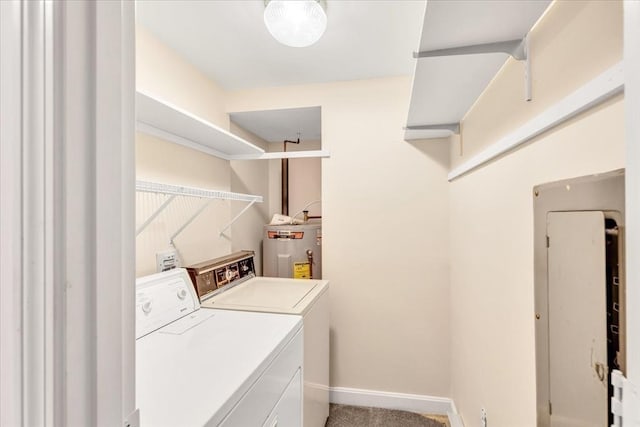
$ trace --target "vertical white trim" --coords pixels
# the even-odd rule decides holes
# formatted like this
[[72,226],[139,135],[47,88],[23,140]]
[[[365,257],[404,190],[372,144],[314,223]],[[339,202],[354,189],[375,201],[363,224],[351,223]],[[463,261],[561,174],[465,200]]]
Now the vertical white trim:
[[[15,183],[8,195],[4,186],[2,200],[11,203],[2,210],[16,216],[3,224],[3,237],[13,249],[9,257],[10,268],[21,271],[3,283],[11,283],[13,288],[3,288],[12,295],[3,295],[2,301],[10,301],[12,305],[14,329],[6,329],[17,334],[15,341],[2,343],[11,353],[10,357],[18,358],[11,373],[3,372],[4,377],[20,376],[11,384],[3,383],[3,398],[16,404],[8,413],[11,421],[7,421],[3,410],[3,423],[21,425],[54,425],[54,400],[60,399],[54,392],[54,330],[61,325],[54,323],[53,312],[54,304],[52,296],[55,292],[52,275],[54,262],[51,257],[52,251],[53,233],[51,209],[53,202],[49,179],[54,169],[51,162],[53,73],[51,65],[50,45],[52,24],[51,5],[41,1],[15,1],[2,4],[3,28],[8,24],[11,34],[3,34],[3,41],[8,37],[13,46],[7,50],[3,43],[3,62],[9,59],[6,55],[12,55],[13,69],[2,67],[3,101],[6,93],[13,106],[2,110],[2,121],[13,134],[8,140],[3,133],[3,168]],[[7,230],[5,226],[13,222],[13,230]],[[21,416],[15,414],[19,404]],[[3,261],[8,254],[3,250]]]
[[63,9],[64,25],[64,68],[63,96],[65,105],[63,121],[64,159],[64,174],[63,181],[66,254],[65,273],[67,288],[66,323],[67,425],[120,426],[134,408],[134,261],[134,94],[134,4],[125,0],[112,1],[64,2],[55,3]]
[[1,63],[2,105],[1,109],[2,137],[1,162],[2,180],[2,247],[0,257],[2,276],[1,357],[0,378],[2,378],[0,412],[0,425],[64,425],[64,373],[61,368],[64,344],[63,325],[58,311],[63,307],[58,304],[64,293],[64,282],[56,277],[60,244],[56,225],[59,217],[55,212],[57,204],[56,175],[60,167],[55,161],[55,88],[54,9],[52,1],[14,1],[1,3],[2,28]]
[[[97,50],[95,60],[95,139],[95,190],[102,189],[99,197],[95,197],[95,282],[96,359],[97,391],[98,397],[109,393],[109,389],[122,390],[121,363],[122,345],[121,341],[122,319],[108,315],[121,312],[121,287],[111,287],[112,283],[121,283],[122,274],[120,262],[120,253],[122,242],[122,234],[112,232],[121,230],[120,197],[121,188],[120,181],[121,168],[120,159],[123,148],[121,127],[122,121],[120,109],[122,93],[119,80],[120,68],[120,24],[117,19],[121,6],[116,2],[99,2],[95,2],[95,45]],[[120,411],[121,401],[97,398],[96,405],[98,423],[105,426],[117,425],[122,420]]]
[[48,26],[44,1],[23,2],[23,43],[22,56],[23,60],[22,109],[23,138],[22,149],[22,169],[23,185],[22,189],[23,291],[23,347],[24,355],[23,388],[24,425],[48,425],[51,420],[47,418],[47,407],[52,407],[47,400],[52,398],[53,394],[47,394],[47,388],[52,382],[52,371],[47,371],[49,364],[47,325],[52,324],[52,307],[46,303],[53,283],[47,274],[46,246],[52,231],[47,212],[47,173],[51,173],[51,167],[46,158],[48,138],[45,117],[51,106],[47,104],[47,74],[50,70],[47,63],[46,46],[46,30]]
[[93,22],[95,11],[94,2],[60,2],[55,5],[61,8],[61,23],[65,28],[61,42],[64,52],[56,59],[62,62],[63,72],[61,76],[62,94],[64,107],[58,119],[61,123],[63,144],[62,153],[62,188],[61,201],[64,205],[63,215],[65,224],[63,238],[65,243],[64,276],[67,283],[66,306],[63,318],[66,326],[65,363],[67,401],[65,405],[66,426],[96,425],[96,409],[95,320],[95,297],[93,293],[95,286],[95,209],[93,199],[95,134],[94,130],[95,112],[95,99],[93,93],[95,76]]
[[22,32],[21,4],[19,0],[0,1],[0,94],[0,168],[0,257],[0,426],[22,426],[22,345],[21,338],[22,296],[22,249],[20,236],[22,211],[21,190],[21,149],[22,145],[21,118],[22,105],[21,98],[21,86],[22,66],[21,62]]
[[[625,127],[626,149],[626,223],[627,227],[626,240],[627,316],[626,320],[627,334],[627,377],[633,384],[640,385],[640,123],[638,119],[640,115],[640,1],[624,1],[624,56],[625,78]],[[635,403],[640,406],[640,401]]]
[[64,266],[66,257],[64,234],[65,226],[64,216],[65,206],[59,201],[63,193],[62,171],[64,167],[63,158],[64,144],[61,121],[64,116],[64,105],[62,95],[62,61],[59,59],[64,52],[63,47],[64,22],[62,18],[61,9],[48,0],[45,4],[45,85],[47,89],[45,95],[45,163],[45,202],[46,210],[45,215],[47,232],[45,240],[46,277],[50,284],[46,293],[47,318],[46,327],[46,366],[47,376],[46,393],[48,397],[46,408],[48,425],[57,426],[66,424],[66,374],[65,369],[66,347],[66,335],[64,314],[66,309],[66,282]]
[[54,2],[46,0],[0,0],[0,193],[0,377],[0,426],[51,426],[64,425],[119,426],[134,410],[134,153],[134,3],[126,0],[73,2]]
[[[122,363],[121,374],[123,378],[122,399],[122,406],[125,416],[136,412],[135,399],[135,269],[135,169],[135,92],[136,88],[135,57],[135,1],[125,1],[122,5],[121,22],[121,86],[122,100],[120,108],[123,123],[121,130],[123,151],[121,157],[122,165],[120,179],[122,207],[121,212],[122,218],[121,233],[122,237],[121,258],[122,267],[121,278],[122,287],[121,300],[121,315],[123,327],[121,339],[123,344],[122,351]],[[132,425],[139,423],[137,415],[133,415]]]
[[[133,2],[123,1],[100,2],[96,3],[95,41],[96,45],[96,134],[95,187],[100,197],[96,198],[96,323],[97,332],[96,351],[98,399],[97,404],[97,425],[111,426],[121,424],[123,420],[133,409],[133,402],[125,398],[125,394],[133,398],[134,328],[133,308],[134,296],[134,215],[134,135],[135,123],[134,100],[134,27]],[[114,388],[121,391],[117,399],[104,399]]]

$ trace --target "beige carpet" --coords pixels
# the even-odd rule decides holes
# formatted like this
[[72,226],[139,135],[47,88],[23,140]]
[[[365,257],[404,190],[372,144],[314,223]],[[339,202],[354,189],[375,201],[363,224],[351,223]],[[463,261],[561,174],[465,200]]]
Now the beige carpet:
[[377,408],[330,404],[330,416],[325,427],[444,427],[447,425],[423,415],[410,412]]

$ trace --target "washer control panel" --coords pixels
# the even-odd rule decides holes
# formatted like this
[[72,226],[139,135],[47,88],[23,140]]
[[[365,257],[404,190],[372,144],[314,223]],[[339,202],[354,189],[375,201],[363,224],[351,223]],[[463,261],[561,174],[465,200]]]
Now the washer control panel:
[[217,289],[221,288],[242,279],[249,277],[255,277],[255,269],[253,260],[253,256],[248,256],[248,257],[232,262],[214,269],[214,274]]
[[200,306],[199,300],[187,271],[181,267],[156,274],[136,279],[136,339],[146,335],[198,310]]
[[255,276],[254,255],[254,251],[244,250],[222,257],[202,262],[186,267],[193,282],[200,300],[203,301],[221,292],[250,278]]

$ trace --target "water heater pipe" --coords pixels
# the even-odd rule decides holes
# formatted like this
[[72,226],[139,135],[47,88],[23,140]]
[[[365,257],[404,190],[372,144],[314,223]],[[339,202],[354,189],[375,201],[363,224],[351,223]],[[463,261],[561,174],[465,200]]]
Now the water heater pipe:
[[[291,222],[293,225],[293,220],[300,214],[305,212],[306,209],[315,204],[320,203],[321,203],[321,200],[316,200],[311,202],[310,202],[303,207],[302,209],[291,216]],[[305,221],[306,223],[307,219],[314,218],[321,218],[321,216],[311,216],[305,215]]]
[[[289,161],[288,157],[281,160],[281,210],[283,215],[288,215],[289,199]],[[300,138],[298,137],[297,141],[284,140],[284,151],[286,153],[287,143],[300,144]]]
[[313,257],[313,251],[308,249],[306,252],[309,265],[309,277],[310,279],[313,278],[313,262],[314,264]]

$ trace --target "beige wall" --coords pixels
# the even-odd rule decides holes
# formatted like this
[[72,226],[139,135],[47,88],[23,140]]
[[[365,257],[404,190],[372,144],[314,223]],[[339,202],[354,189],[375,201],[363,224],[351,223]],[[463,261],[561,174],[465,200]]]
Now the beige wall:
[[162,43],[143,27],[139,25],[136,28],[136,89],[156,96],[188,111],[225,129],[229,129],[229,118],[225,108],[225,93],[219,86],[174,51]]
[[[317,158],[300,158],[289,160],[289,214],[294,215],[302,211],[310,203],[321,200],[321,159]],[[312,204],[306,208],[311,216],[319,216],[322,212],[322,202]],[[300,213],[297,217],[302,218],[304,214]]]
[[[268,165],[258,162],[231,162],[153,137],[139,132],[136,137],[136,179],[267,196],[267,181]],[[225,129],[229,129],[230,123],[225,108],[225,93],[221,88],[172,50],[160,42],[147,31],[139,26],[136,33],[136,46],[137,88],[181,107]],[[225,255],[238,249],[252,249],[260,253],[260,238],[269,197],[265,197],[267,204],[255,204],[222,238],[218,233],[246,204],[242,202],[214,200],[204,212],[176,238],[175,244],[184,265],[190,264]],[[178,197],[171,204],[152,224],[136,238],[136,260],[138,277],[155,272],[155,253],[169,248],[169,237],[197,211],[203,201],[195,198]],[[166,196],[143,193],[136,193],[136,219],[138,226],[165,200]],[[257,137],[247,134],[242,134],[254,143],[264,145]]]
[[[322,173],[321,169],[322,161],[320,158],[299,158],[289,160],[289,215],[294,215],[302,210],[308,204],[322,198],[321,179]],[[322,149],[321,141],[304,141],[299,146],[294,145],[287,148],[288,151],[309,150],[318,150]],[[317,203],[308,207],[309,215],[318,216],[322,214],[322,203]],[[303,217],[300,213],[299,218]]]
[[[263,227],[270,219],[270,213],[269,209],[271,202],[269,188],[269,161],[260,160],[231,161],[231,191],[240,193],[262,195],[263,203],[256,204],[237,219],[231,229],[232,240],[230,249],[234,252],[241,250],[252,250],[256,252],[254,260],[257,274],[262,275],[262,241]],[[231,122],[231,132],[263,148],[268,147],[268,143],[257,136]],[[241,202],[233,202],[231,208],[231,217],[234,218],[239,212],[245,208],[246,204]]]
[[247,111],[320,105],[322,109],[322,148],[331,151],[331,158],[322,160],[323,240],[323,273],[331,282],[331,386],[337,386],[443,396],[449,396],[449,369],[448,204],[446,174],[448,170],[449,146],[445,143],[404,143],[402,127],[406,118],[410,87],[410,78],[389,78],[362,81],[264,89],[228,94],[228,111]]
[[[496,427],[535,427],[535,366],[533,268],[533,217],[532,186],[542,183],[624,167],[623,128],[623,99],[619,96],[598,107],[539,137],[523,148],[452,182],[450,187],[451,263],[451,364],[453,396],[467,427],[480,426],[480,408],[487,408],[489,425]],[[512,62],[504,68],[466,118],[463,136],[464,156],[459,156],[457,147],[452,147],[452,156],[456,164],[474,154],[617,62],[621,60],[621,3],[613,1],[594,2],[560,1],[535,29],[531,40],[534,83],[533,102],[527,105],[522,99],[522,74],[520,65]]]

